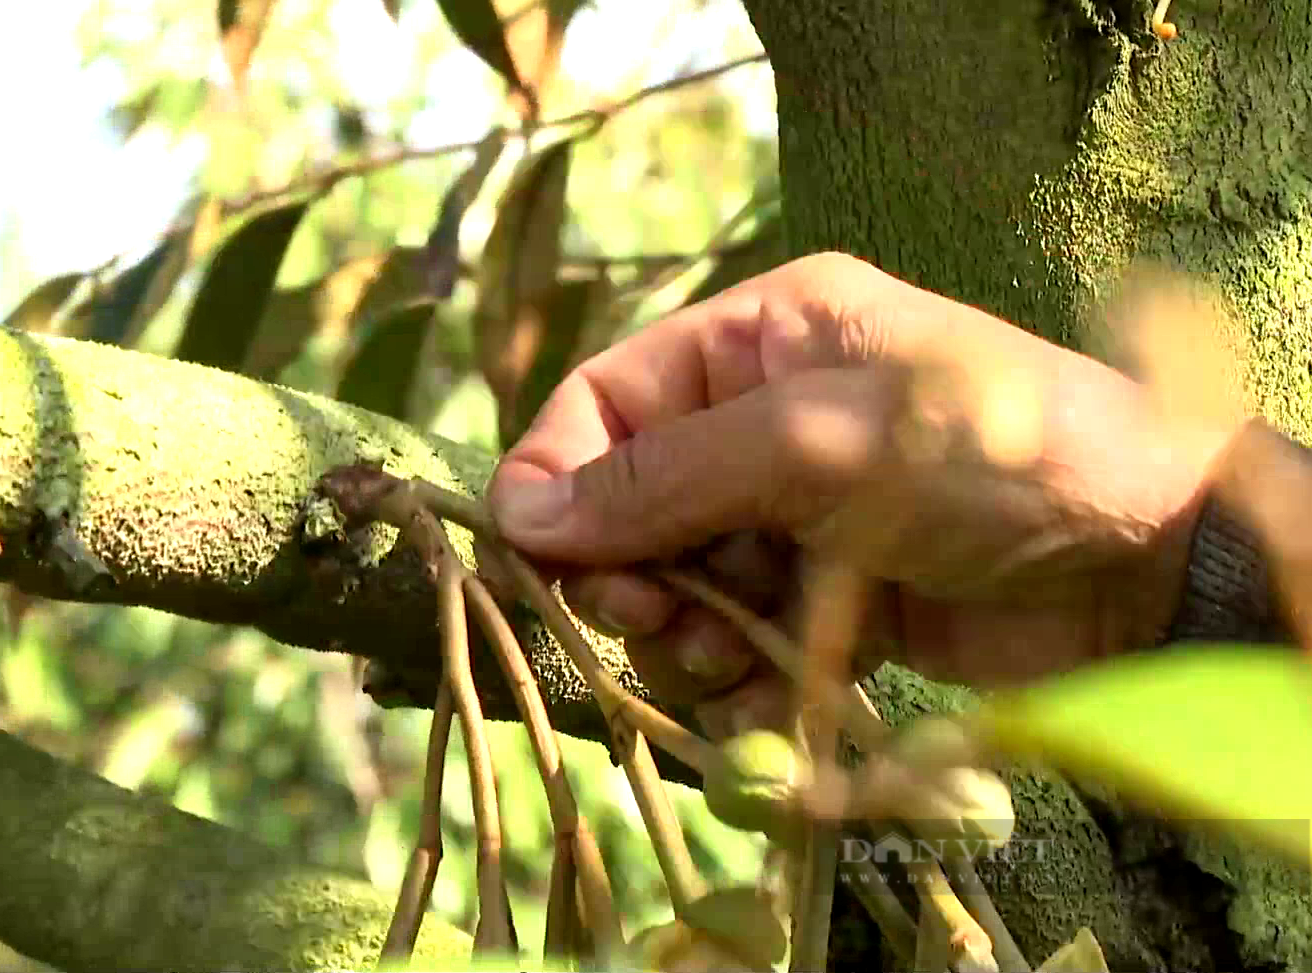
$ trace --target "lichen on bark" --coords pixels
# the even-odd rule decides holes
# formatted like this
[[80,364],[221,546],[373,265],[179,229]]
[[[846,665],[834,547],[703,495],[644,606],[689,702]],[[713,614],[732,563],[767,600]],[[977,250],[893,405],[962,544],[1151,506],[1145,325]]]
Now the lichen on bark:
[[[0,844],[4,849],[4,882],[0,882],[0,939],[21,952],[62,969],[294,971],[368,969],[376,962],[391,918],[392,902],[371,883],[300,863],[237,832],[132,793],[0,733]],[[436,968],[454,969],[468,961],[473,938],[430,915],[417,942],[415,958]]]
[[[66,599],[150,606],[209,621],[252,626],[287,644],[367,656],[437,679],[436,595],[414,552],[397,545],[394,529],[374,526],[361,550],[335,550],[329,558],[306,546],[301,531],[303,505],[321,474],[338,464],[377,460],[396,475],[420,477],[468,496],[481,492],[495,461],[491,456],[347,405],[207,368],[93,343],[0,331],[0,577],[36,594]],[[604,738],[604,723],[576,669],[532,616],[521,610],[513,615],[558,729],[593,739]],[[515,718],[514,702],[490,652],[475,652],[475,675],[490,718]],[[598,654],[625,686],[643,692],[619,645],[589,633]],[[104,569],[83,590],[68,562],[78,550]],[[461,527],[452,534],[470,566],[477,562],[470,534]]]
[[[1182,271],[1215,287],[1247,336],[1246,388],[1252,405],[1288,433],[1312,442],[1312,102],[1312,2],[1239,3],[1176,0],[1171,9],[1181,36],[1163,44],[1150,31],[1152,0],[1015,0],[1006,4],[958,0],[744,0],[776,76],[785,228],[791,255],[834,249],[856,254],[916,284],[985,309],[1046,338],[1094,353],[1099,316],[1122,274],[1136,263]],[[1096,928],[1114,969],[1308,969],[1312,906],[1305,880],[1217,852],[1217,843],[1157,827],[1138,860],[1111,854],[1130,817],[1049,777],[1012,776],[1021,821],[1050,828],[1086,871],[1069,870],[1050,909],[1016,886],[998,890],[998,903],[1036,962],[1076,915],[1088,915],[1076,892],[1103,902]],[[882,702],[896,715],[917,698],[950,708],[954,692],[907,676],[883,685]]]

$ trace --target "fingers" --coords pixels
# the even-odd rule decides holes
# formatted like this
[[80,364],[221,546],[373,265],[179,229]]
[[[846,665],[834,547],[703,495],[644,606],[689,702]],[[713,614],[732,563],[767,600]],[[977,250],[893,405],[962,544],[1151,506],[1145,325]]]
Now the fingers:
[[701,606],[681,606],[669,625],[652,637],[632,637],[625,640],[626,651],[636,672],[643,682],[658,698],[667,703],[701,703],[740,684],[752,674],[759,661],[750,646],[733,627]]
[[[677,459],[663,489],[681,490],[690,472],[724,456],[727,436],[742,437],[753,411],[714,409],[778,378],[811,368],[849,365],[866,359],[877,345],[878,314],[854,307],[847,293],[897,284],[870,266],[847,256],[826,254],[795,261],[674,314],[585,363],[563,381],[539,413],[529,431],[501,461],[489,490],[489,501],[506,537],[538,555],[590,560],[593,537],[586,532],[599,519],[586,508],[596,499]],[[608,461],[582,475],[583,487],[569,474],[607,455]],[[753,462],[731,464],[726,474],[755,473]],[[637,435],[644,441],[618,456],[609,455]],[[578,522],[567,516],[581,508],[591,516]],[[643,533],[641,523],[630,525],[630,535]],[[601,529],[606,534],[619,525],[606,522]],[[645,434],[659,428],[664,432],[658,439]],[[660,501],[659,489],[643,500]]]

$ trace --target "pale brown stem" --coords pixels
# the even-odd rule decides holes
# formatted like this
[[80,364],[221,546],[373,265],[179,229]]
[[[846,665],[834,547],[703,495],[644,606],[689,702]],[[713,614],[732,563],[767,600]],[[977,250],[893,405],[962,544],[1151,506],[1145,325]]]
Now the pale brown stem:
[[[438,581],[443,662],[460,718],[466,748],[477,838],[479,850],[477,867],[480,917],[475,942],[475,951],[515,952],[501,863],[501,830],[492,759],[471,668],[463,583],[464,567],[443,537],[443,553]],[[422,514],[440,535],[443,529],[423,510]]]
[[568,963],[579,960],[578,951],[579,933],[582,923],[576,891],[579,886],[573,835],[556,833],[550,876],[543,949],[544,960]]
[[[837,770],[838,728],[832,709],[824,704],[824,688],[829,685],[838,685],[838,676],[847,672],[858,626],[863,593],[859,575],[840,563],[818,565],[806,575],[802,678],[797,682],[798,720],[815,773],[827,774]],[[798,973],[826,968],[830,925],[837,868],[839,828],[833,823],[819,820],[811,820],[803,856],[800,893],[796,900],[790,969]]]
[[899,958],[907,962],[913,961],[915,953],[917,932],[916,926],[878,868],[867,859],[843,864],[849,878],[848,886],[876,922],[881,932]]
[[925,907],[922,900],[922,907],[916,929],[915,951],[912,966],[913,973],[948,973],[952,952],[948,938],[948,932],[943,919],[932,910]]
[[992,942],[993,952],[999,966],[1006,973],[1031,973],[1031,967],[1015,941],[986,891],[973,866],[967,861],[952,864],[952,874],[947,877],[957,892],[963,905],[978,922]]
[[629,696],[603,667],[577,629],[554,594],[532,567],[512,549],[506,548],[497,555],[525,598],[583,675],[607,718],[611,730],[613,750],[624,768],[667,884],[676,915],[685,915],[688,905],[706,893],[706,887],[688,852],[681,827],[651,756],[646,739],[625,716],[641,708],[622,705]]
[[409,859],[390,926],[380,956],[380,963],[408,958],[412,954],[426,906],[430,899],[443,852],[441,829],[441,800],[445,761],[454,709],[454,703],[449,684],[444,679],[438,691],[430,727],[424,779],[420,832]]
[[811,822],[802,857],[799,894],[795,898],[796,906],[794,916],[790,969],[794,973],[812,973],[826,969],[834,886],[837,874],[838,828],[825,822]]
[[[609,880],[598,849],[585,820],[581,818],[565,770],[558,742],[536,682],[512,628],[481,579],[467,574],[465,586],[469,606],[500,661],[528,734],[545,792],[557,842],[557,860],[561,854],[561,840],[567,841],[570,849],[567,864],[569,875],[576,876],[586,902],[591,929],[603,968],[623,945],[623,932],[616,912]],[[577,915],[573,884],[568,887],[568,907]],[[548,937],[552,929],[549,910]],[[553,861],[553,877],[558,865]]]
[[[952,965],[967,964],[973,969],[999,969],[992,956],[993,944],[986,932],[961,903],[938,862],[931,859],[917,858],[906,864],[921,905],[921,928],[924,932],[927,916],[932,916],[942,927],[940,934],[946,938]],[[919,958],[921,945],[918,939],[917,954]]]
[[424,801],[421,812],[419,837],[411,851],[390,925],[378,958],[379,962],[407,959],[415,949],[415,945],[437,874],[437,867],[442,863],[442,779],[446,771],[446,747],[451,735],[451,719],[455,706],[449,685],[443,680],[433,707],[433,722],[428,731],[428,756],[424,769]]

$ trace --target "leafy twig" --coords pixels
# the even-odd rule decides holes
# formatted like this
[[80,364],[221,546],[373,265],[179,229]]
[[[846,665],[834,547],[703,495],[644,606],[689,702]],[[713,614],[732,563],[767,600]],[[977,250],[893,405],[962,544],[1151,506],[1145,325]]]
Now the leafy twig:
[[[372,174],[377,171],[407,162],[436,158],[476,149],[486,138],[425,148],[399,147],[364,160],[324,170],[269,190],[261,190],[223,200],[223,214],[229,215],[272,201],[305,193],[317,195],[328,191],[345,179]],[[523,140],[538,131],[575,126],[588,122],[592,123],[594,132],[617,115],[652,96],[708,81],[746,65],[765,62],[768,57],[762,52],[747,56],[701,71],[679,76],[638,90],[607,107],[587,109],[516,129],[500,130],[506,140]],[[497,133],[495,126],[488,134]]]

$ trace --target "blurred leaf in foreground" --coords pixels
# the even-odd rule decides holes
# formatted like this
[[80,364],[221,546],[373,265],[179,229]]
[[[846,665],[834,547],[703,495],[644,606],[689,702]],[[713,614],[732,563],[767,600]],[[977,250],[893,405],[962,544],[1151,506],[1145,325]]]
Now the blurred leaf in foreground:
[[438,0],[438,5],[452,30],[463,44],[468,47],[490,67],[503,77],[512,88],[521,88],[522,84],[509,50],[498,12],[491,0]]
[[113,344],[124,344],[153,281],[165,266],[172,243],[172,238],[166,238],[140,260],[109,280],[96,286],[90,296],[72,309],[63,329],[64,333],[81,338]]
[[513,401],[501,403],[499,421],[502,446],[507,449],[523,434],[537,412],[574,363],[579,343],[589,322],[602,312],[612,291],[608,277],[603,273],[594,277],[578,280],[561,281],[545,305],[541,322],[542,336]]
[[1066,771],[1094,777],[1122,791],[1126,798],[1158,807],[1184,822],[1244,835],[1306,867],[1312,867],[1312,776],[1305,772],[1312,754],[1312,669],[1302,655],[1290,648],[1235,644],[1185,644],[1147,654],[1122,657],[1030,687],[996,694],[976,715],[986,740],[1002,752],[1040,758]]

